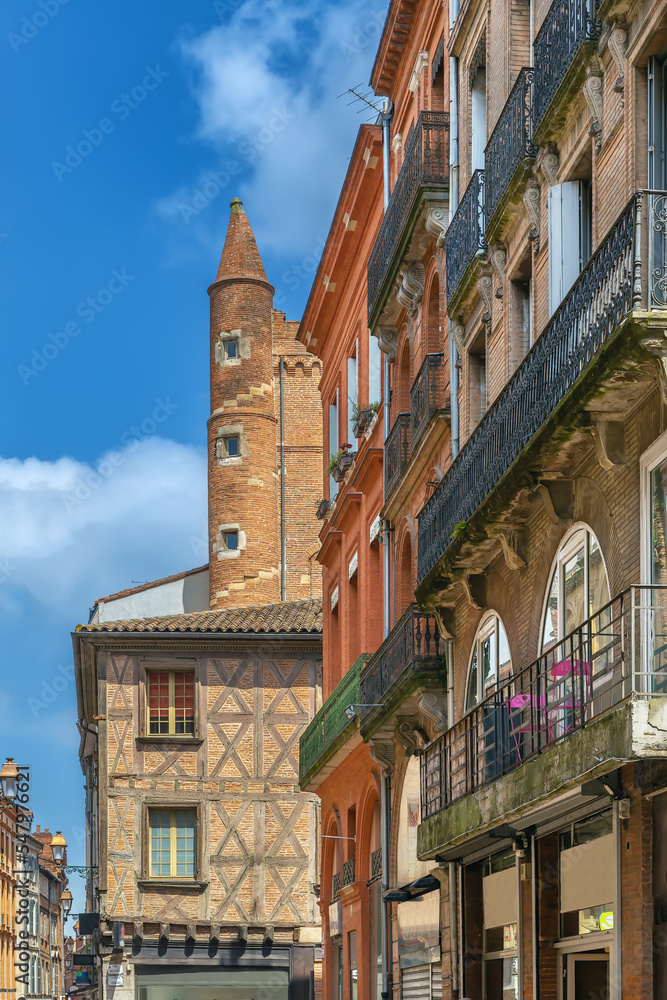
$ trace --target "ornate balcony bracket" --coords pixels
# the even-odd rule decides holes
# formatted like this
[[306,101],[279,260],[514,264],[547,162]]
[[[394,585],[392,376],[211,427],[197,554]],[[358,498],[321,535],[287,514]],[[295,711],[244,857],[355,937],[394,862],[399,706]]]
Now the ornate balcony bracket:
[[452,324],[452,335],[459,355],[462,355],[464,350],[465,326],[460,321],[454,320]]
[[515,570],[526,568],[526,562],[524,557],[525,551],[525,543],[522,531],[514,527],[510,526],[499,525],[491,535],[490,537],[496,538],[500,543],[503,555],[508,569]]
[[551,480],[538,484],[537,492],[552,523],[561,525],[570,522],[573,517],[573,487],[571,479]]
[[449,210],[441,208],[431,208],[428,212],[425,221],[425,228],[428,233],[436,238],[436,247],[443,248],[445,241],[445,236],[449,222]]
[[434,723],[434,728],[436,733],[446,731],[448,725],[444,701],[436,692],[428,691],[421,696],[419,703],[419,707],[421,712]]
[[498,286],[495,293],[495,298],[503,299],[503,286],[505,273],[506,255],[506,250],[504,246],[499,243],[490,248],[489,255],[489,260],[498,279]]
[[548,142],[540,151],[536,166],[541,173],[548,187],[557,183],[558,172],[560,167],[560,160],[556,144],[552,142]]
[[395,731],[395,736],[398,741],[404,748],[406,757],[411,757],[420,754],[424,747],[429,741],[428,735],[419,724],[418,720],[412,719],[399,718]]
[[587,69],[587,74],[583,86],[583,94],[590,110],[592,119],[588,132],[594,139],[597,152],[601,149],[602,134],[603,90],[603,73],[596,59]]
[[493,283],[491,270],[485,266],[477,282],[477,290],[484,304],[485,310],[483,320],[490,326],[492,322]]
[[477,574],[468,574],[461,578],[460,582],[468,602],[471,607],[476,610],[483,610],[486,605],[486,579],[483,575]]
[[531,228],[529,234],[529,238],[534,244],[535,253],[539,252],[540,230],[540,212],[541,194],[538,182],[532,177],[527,183],[526,189],[523,194],[523,202],[527,212],[531,224]]
[[597,457],[601,467],[607,471],[618,471],[623,469],[627,463],[627,457],[625,423],[621,414],[605,413],[592,413],[593,420],[590,429],[594,442]]
[[618,70],[619,75],[613,86],[613,91],[621,95],[621,106],[624,107],[625,80],[625,66],[628,35],[623,22],[617,22],[612,29],[608,41],[608,45],[610,53]]
[[425,270],[423,264],[417,262],[409,265],[402,274],[402,278],[396,295],[399,305],[406,308],[409,316],[414,317],[423,298],[425,278]]
[[390,741],[373,739],[369,741],[369,746],[371,758],[382,768],[387,775],[391,776],[394,771],[394,746]]
[[662,336],[656,335],[649,337],[642,338],[640,342],[642,346],[654,360],[663,404],[667,405],[667,332],[664,332]]
[[387,355],[388,363],[392,363],[396,360],[398,337],[398,332],[396,328],[392,326],[384,326],[377,329],[377,333],[380,350]]

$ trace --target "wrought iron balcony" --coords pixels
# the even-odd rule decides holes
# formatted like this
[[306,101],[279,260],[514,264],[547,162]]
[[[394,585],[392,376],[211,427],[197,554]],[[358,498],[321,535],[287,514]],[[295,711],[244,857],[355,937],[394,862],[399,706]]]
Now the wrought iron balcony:
[[667,587],[630,587],[571,633],[501,685],[445,733],[426,747],[421,759],[421,805],[423,821],[563,741],[629,699],[667,698]]
[[444,112],[424,111],[419,114],[416,125],[406,144],[403,163],[392,192],[391,197],[368,263],[368,309],[369,325],[373,328],[377,311],[382,307],[381,294],[390,284],[400,261],[400,254],[408,232],[408,226],[424,195],[427,190],[440,191],[448,185],[449,167],[449,114]]
[[594,254],[505,389],[486,413],[419,515],[418,540],[418,584],[440,559],[452,541],[455,529],[465,524],[496,487],[520,455],[577,384],[623,320],[634,308],[667,309],[667,192],[637,192]]
[[426,356],[414,381],[410,393],[410,437],[413,450],[434,413],[444,407],[445,366],[443,353],[434,353]]
[[493,216],[519,167],[525,160],[535,158],[537,150],[532,140],[532,108],[531,104],[534,73],[533,68],[522,68],[485,150],[485,210],[488,228]]
[[341,872],[333,873],[332,886],[332,901],[336,901],[339,897],[341,885]]
[[485,253],[486,248],[484,232],[485,170],[475,170],[445,235],[446,276],[446,291],[448,307],[465,274],[477,255]]
[[534,129],[537,130],[567,73],[582,45],[597,41],[603,27],[597,17],[600,0],[555,0],[550,9],[535,39],[534,48],[535,75],[534,80]]
[[379,710],[368,706],[382,705],[384,710],[380,714],[387,717],[391,712],[393,698],[406,688],[403,682],[428,672],[440,674],[443,669],[442,656],[444,648],[433,615],[421,613],[417,604],[411,604],[406,610],[382,644],[370,659],[362,674],[360,685],[361,705],[361,728],[372,713],[376,718]]
[[371,853],[370,864],[370,876],[369,881],[374,881],[382,876],[383,856],[382,848],[379,849]]
[[300,738],[299,751],[299,780],[302,785],[313,777],[327,762],[336,750],[339,740],[348,728],[356,727],[356,723],[345,715],[345,708],[352,704],[358,705],[360,701],[360,679],[363,668],[370,658],[370,654],[362,654],[349,669],[330,696],[315,716]]
[[384,492],[385,500],[390,496],[407,463],[410,453],[410,422],[411,418],[409,413],[401,413],[397,418],[385,441],[384,448]]
[[343,863],[342,872],[341,886],[345,887],[353,884],[355,880],[355,858],[353,857]]

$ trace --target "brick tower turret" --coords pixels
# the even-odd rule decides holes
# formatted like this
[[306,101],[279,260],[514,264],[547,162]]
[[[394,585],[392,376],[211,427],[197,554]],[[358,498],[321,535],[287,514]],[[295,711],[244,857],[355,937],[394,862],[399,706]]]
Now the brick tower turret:
[[261,602],[269,603],[280,599],[278,517],[277,421],[273,396],[274,377],[272,331],[273,286],[269,282],[242,203],[234,198],[225,244],[215,282],[210,287],[210,340],[211,414],[208,424],[210,608],[217,608]]

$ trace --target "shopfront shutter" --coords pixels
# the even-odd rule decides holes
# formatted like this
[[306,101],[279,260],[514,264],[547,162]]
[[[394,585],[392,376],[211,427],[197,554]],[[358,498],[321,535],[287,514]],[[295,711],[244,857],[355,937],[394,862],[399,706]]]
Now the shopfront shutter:
[[442,1000],[442,981],[441,962],[427,964],[402,969],[401,974],[401,1000]]

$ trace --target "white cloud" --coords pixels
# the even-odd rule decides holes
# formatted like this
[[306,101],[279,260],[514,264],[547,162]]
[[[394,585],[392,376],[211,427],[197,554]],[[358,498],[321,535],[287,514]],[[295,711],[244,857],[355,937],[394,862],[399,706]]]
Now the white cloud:
[[[364,0],[342,0],[336,4],[319,0],[249,0],[231,11],[225,23],[181,44],[182,54],[196,72],[195,94],[199,108],[198,138],[220,155],[218,170],[234,159],[242,172],[221,186],[220,197],[194,199],[209,177],[206,172],[157,204],[157,214],[181,228],[187,220],[191,238],[201,239],[201,232],[218,231],[231,196],[239,195],[244,201],[260,246],[281,255],[287,265],[312,252],[312,247],[326,235],[359,124],[365,119],[345,99],[337,99],[347,88],[367,82],[385,17],[384,4],[370,9]],[[204,206],[186,220],[183,205]],[[205,216],[216,217],[216,227]]]
[[14,595],[25,590],[50,610],[77,617],[103,594],[131,585],[132,581],[186,570],[206,559],[194,554],[190,540],[193,535],[200,535],[206,519],[206,478],[205,455],[198,450],[158,437],[127,437],[125,446],[103,456],[94,467],[65,457],[55,461],[0,459],[0,601],[6,614],[21,610]]

